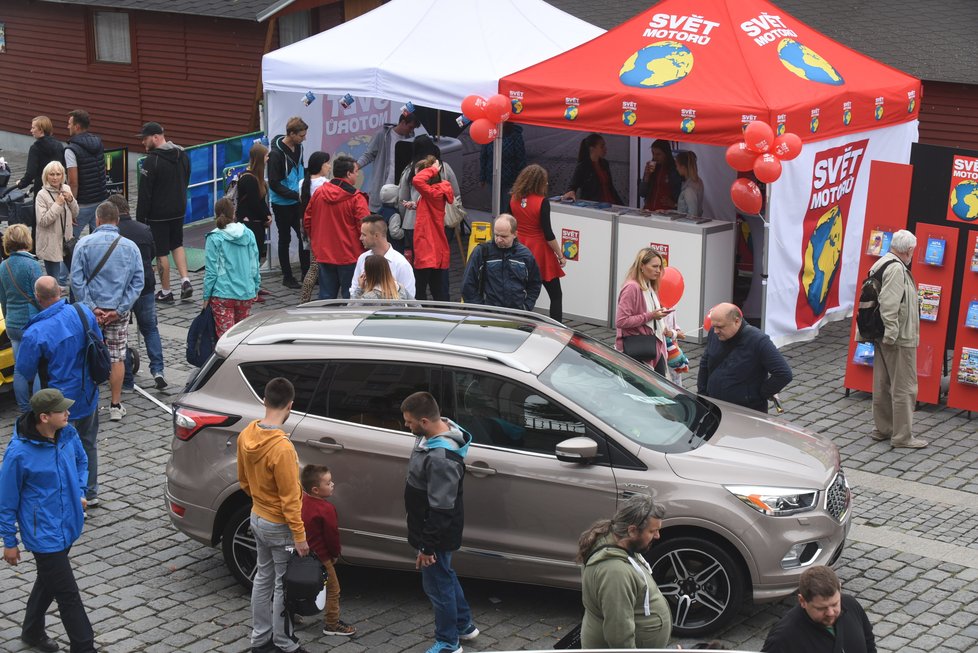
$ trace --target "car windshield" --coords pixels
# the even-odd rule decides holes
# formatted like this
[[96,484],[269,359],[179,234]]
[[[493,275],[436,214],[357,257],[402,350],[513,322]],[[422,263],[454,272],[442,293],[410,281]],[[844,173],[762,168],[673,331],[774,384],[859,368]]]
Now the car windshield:
[[586,336],[575,334],[563,350],[540,376],[541,382],[580,406],[631,440],[645,447],[665,452],[680,452],[692,449],[711,436],[719,424],[719,408],[710,402],[700,399],[656,374],[653,370]]

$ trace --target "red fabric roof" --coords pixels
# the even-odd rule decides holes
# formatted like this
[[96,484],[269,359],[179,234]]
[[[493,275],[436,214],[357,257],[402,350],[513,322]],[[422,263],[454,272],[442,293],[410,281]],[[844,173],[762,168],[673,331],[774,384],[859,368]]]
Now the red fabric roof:
[[822,35],[765,0],[665,0],[627,22],[570,51],[503,78],[499,91],[515,100],[512,121],[553,127],[726,145],[740,139],[742,124],[755,119],[765,120],[781,131],[792,131],[808,141],[905,122],[918,118],[922,88],[918,79],[877,62]]

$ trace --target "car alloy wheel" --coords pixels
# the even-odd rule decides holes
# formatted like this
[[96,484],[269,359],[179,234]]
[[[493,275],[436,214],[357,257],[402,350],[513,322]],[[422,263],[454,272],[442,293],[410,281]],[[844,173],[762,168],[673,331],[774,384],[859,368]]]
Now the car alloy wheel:
[[250,521],[251,505],[247,504],[235,511],[225,526],[222,536],[222,551],[225,562],[235,579],[244,587],[250,588],[257,569],[257,550],[254,536],[251,530]]

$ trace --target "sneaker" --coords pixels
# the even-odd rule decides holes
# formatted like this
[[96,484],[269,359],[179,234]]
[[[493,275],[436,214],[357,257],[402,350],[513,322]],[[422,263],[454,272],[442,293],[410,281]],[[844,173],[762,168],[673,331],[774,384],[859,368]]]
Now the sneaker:
[[271,293],[267,290],[263,288],[259,288],[258,293],[259,296],[264,296],[269,294]]
[[100,506],[100,500],[96,495],[90,498],[86,498],[87,508],[92,508]]
[[174,303],[174,298],[172,292],[166,292],[165,294],[162,290],[158,290],[155,296],[156,301],[162,303]]
[[481,633],[474,623],[470,623],[464,630],[460,631],[458,636],[460,640],[465,641],[469,641],[473,640]]
[[184,280],[181,285],[181,300],[189,299],[193,294],[193,288],[191,282],[188,280]]
[[301,289],[301,284],[294,278],[290,277],[282,279],[282,285],[288,288],[293,289]]
[[161,390],[167,388],[168,384],[164,377],[163,373],[159,373],[154,375],[154,380],[156,389]]
[[122,393],[127,394],[131,394],[135,392],[135,386],[123,386],[122,391]]
[[457,643],[453,644],[436,641],[436,643],[427,650],[426,653],[463,653],[463,648]]
[[322,631],[324,635],[339,636],[353,636],[356,632],[356,628],[339,620],[335,625],[327,625]]
[[121,403],[117,405],[110,405],[110,421],[120,421],[127,413],[125,408]]

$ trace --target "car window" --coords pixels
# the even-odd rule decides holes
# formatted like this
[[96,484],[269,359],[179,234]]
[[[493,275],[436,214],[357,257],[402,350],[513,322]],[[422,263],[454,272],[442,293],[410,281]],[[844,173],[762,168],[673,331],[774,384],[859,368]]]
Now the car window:
[[295,361],[247,363],[240,366],[243,375],[258,397],[263,400],[265,385],[272,379],[278,377],[284,377],[293,383],[296,393],[293,405],[293,410],[299,412],[306,412],[325,368],[325,362]]
[[395,430],[405,430],[400,405],[407,396],[418,391],[431,391],[432,368],[427,366],[382,362],[339,361],[331,363],[328,375],[330,380],[324,391],[317,394],[310,409],[310,413],[352,423]]
[[572,437],[585,435],[586,429],[582,421],[528,387],[505,378],[475,372],[455,370],[454,374],[455,402],[455,421],[471,434],[475,443],[502,447],[543,454],[554,455],[557,444]]

